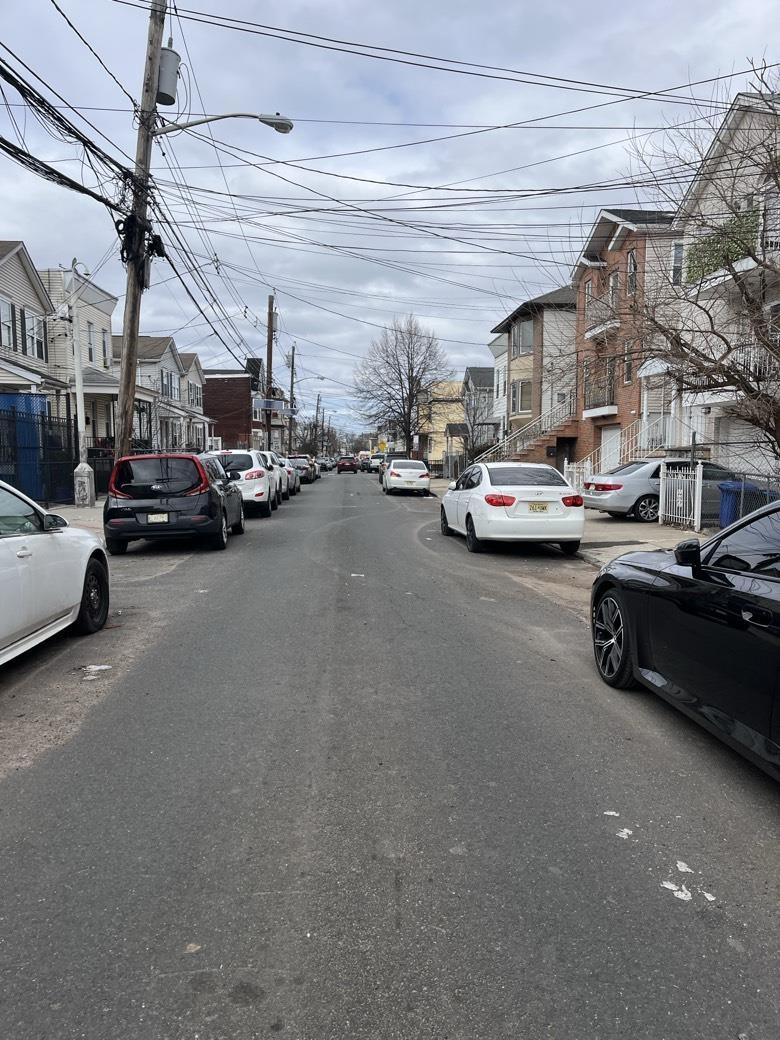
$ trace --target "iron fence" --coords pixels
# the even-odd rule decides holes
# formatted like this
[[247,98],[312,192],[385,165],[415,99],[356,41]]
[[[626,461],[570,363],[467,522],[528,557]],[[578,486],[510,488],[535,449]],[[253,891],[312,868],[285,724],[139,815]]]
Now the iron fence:
[[37,413],[15,409],[0,411],[0,478],[36,501],[44,504],[73,502],[74,493],[73,471],[78,463],[78,442],[75,421],[51,417],[44,413]]

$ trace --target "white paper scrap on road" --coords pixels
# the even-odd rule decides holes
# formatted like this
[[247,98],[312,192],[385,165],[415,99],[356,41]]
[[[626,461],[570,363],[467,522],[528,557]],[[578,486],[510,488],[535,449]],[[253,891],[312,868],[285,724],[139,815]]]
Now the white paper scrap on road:
[[678,871],[685,873],[695,873],[684,861],[678,860],[676,864]]
[[360,573],[351,573],[350,577],[355,578],[364,578],[366,574]]
[[706,891],[702,890],[702,893],[707,901],[712,902],[713,900],[714,902],[716,897],[712,894]]
[[618,812],[610,810],[608,810],[603,812],[603,815],[613,817],[619,817],[620,814]]
[[679,886],[673,882],[669,881],[665,881],[661,883],[661,887],[665,888],[673,893],[675,897],[683,901],[690,901],[692,897],[692,893],[687,888],[684,884]]
[[102,664],[98,664],[96,665],[89,665],[83,667],[86,672],[98,672],[112,669],[112,665]]
[[627,828],[623,828],[615,834],[622,839],[626,839],[632,835],[633,831]]

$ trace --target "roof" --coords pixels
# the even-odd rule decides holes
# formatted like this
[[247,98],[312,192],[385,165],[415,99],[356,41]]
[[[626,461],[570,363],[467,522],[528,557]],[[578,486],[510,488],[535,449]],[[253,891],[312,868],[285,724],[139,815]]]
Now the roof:
[[206,377],[213,376],[228,377],[226,376],[239,377],[244,377],[251,380],[253,378],[249,372],[241,369],[224,369],[208,368],[203,370]]
[[17,248],[23,244],[20,240],[0,240],[0,262],[12,253],[16,251]]
[[25,245],[21,240],[0,240],[0,266],[13,256],[17,254],[33,288],[42,304],[45,314],[53,314],[54,306],[50,296],[38,272],[33,264]]
[[570,286],[563,286],[526,301],[519,306],[490,331],[494,334],[508,331],[514,321],[518,318],[524,316],[531,316],[546,307],[569,310],[576,310],[576,295],[574,289]]
[[[144,360],[159,360],[171,345],[175,350],[175,344],[171,336],[156,337],[143,335],[138,337],[138,358]],[[112,341],[113,357],[121,357],[123,335],[112,335]]]
[[614,216],[620,220],[635,224],[645,224],[668,223],[674,215],[672,211],[628,209],[617,207],[604,207],[605,212]]
[[603,251],[617,248],[626,233],[644,228],[648,229],[644,234],[649,234],[671,227],[675,215],[673,211],[629,209],[618,207],[604,207],[598,213],[584,242],[573,271],[572,282],[577,283],[583,270],[596,265],[603,267],[607,263],[600,256]]
[[[82,374],[84,385],[95,386],[118,387],[119,383],[118,379],[106,370],[84,365]],[[69,378],[71,384],[75,384],[75,374]]]
[[492,391],[494,379],[494,370],[492,367],[474,366],[467,366],[465,370],[464,381],[469,378],[476,387],[490,388]]

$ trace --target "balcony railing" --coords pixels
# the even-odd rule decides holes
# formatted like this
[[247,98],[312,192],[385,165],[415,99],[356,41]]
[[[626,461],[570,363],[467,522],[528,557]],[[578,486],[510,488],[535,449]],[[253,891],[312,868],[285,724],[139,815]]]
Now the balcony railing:
[[585,410],[611,406],[615,405],[615,375],[617,358],[611,357],[594,361],[589,360],[584,363],[583,381],[584,391],[584,406]]
[[619,322],[619,318],[616,299],[614,295],[607,293],[602,296],[587,298],[585,307],[586,329],[590,329],[602,325]]
[[780,382],[780,357],[761,344],[754,342],[738,346],[731,353],[720,358],[714,358],[711,371],[692,372],[682,378],[689,388],[702,389],[730,389],[731,375],[737,373],[743,375],[746,379],[758,382],[773,380]]

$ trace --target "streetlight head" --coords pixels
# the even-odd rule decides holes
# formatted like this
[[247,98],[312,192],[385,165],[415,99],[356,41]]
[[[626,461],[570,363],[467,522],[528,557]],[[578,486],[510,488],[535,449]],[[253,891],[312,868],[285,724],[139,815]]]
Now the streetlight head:
[[294,124],[292,120],[277,113],[272,116],[263,116],[261,121],[273,129],[282,134],[287,134],[292,131]]

